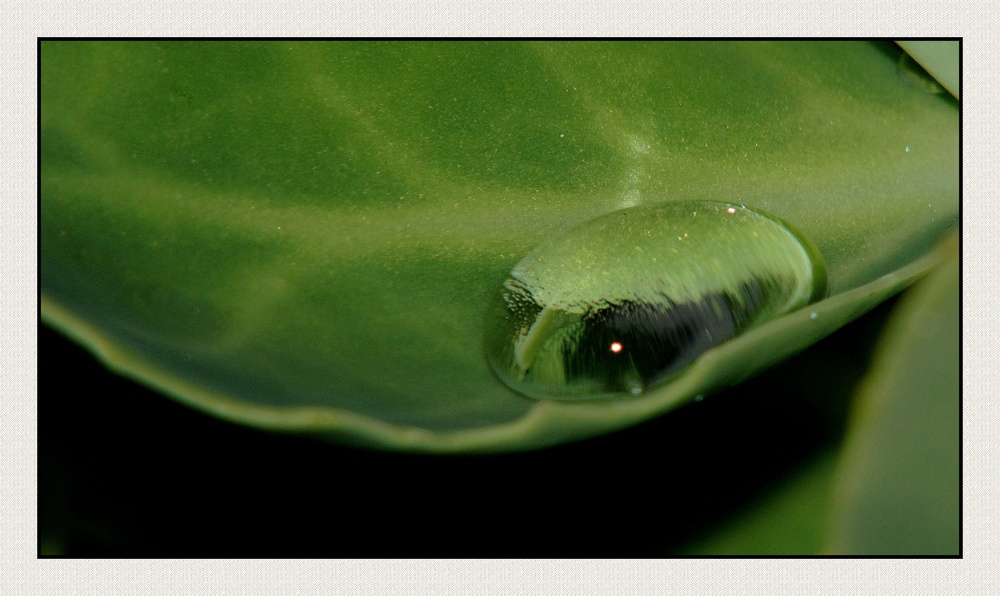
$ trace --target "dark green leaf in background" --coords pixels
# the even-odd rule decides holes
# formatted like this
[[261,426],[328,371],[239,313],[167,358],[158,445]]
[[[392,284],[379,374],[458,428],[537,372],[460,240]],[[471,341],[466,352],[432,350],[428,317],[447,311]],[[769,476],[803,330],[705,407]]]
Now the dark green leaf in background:
[[861,392],[838,471],[837,510],[826,551],[833,553],[880,555],[958,555],[961,551],[960,417],[960,265],[956,244],[953,254],[938,270],[914,287],[900,304],[879,345],[879,354]]

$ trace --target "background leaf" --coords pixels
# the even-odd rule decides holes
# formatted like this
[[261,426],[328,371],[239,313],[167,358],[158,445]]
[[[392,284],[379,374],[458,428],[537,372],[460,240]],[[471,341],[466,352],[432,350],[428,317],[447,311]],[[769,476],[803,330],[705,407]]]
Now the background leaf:
[[827,552],[872,555],[960,555],[961,511],[960,296],[957,236],[952,246],[952,255],[939,269],[913,289],[900,304],[879,345],[879,355],[861,393],[843,455],[837,480],[837,511],[827,548]]
[[821,552],[827,537],[831,490],[834,484],[834,474],[837,462],[836,450],[821,451],[808,463],[770,487],[768,491],[716,528],[712,528],[681,552],[686,555],[710,556],[741,555],[757,556],[764,555],[816,554]]
[[914,41],[898,41],[899,45],[925,69],[950,93],[956,98],[960,98],[960,41]]

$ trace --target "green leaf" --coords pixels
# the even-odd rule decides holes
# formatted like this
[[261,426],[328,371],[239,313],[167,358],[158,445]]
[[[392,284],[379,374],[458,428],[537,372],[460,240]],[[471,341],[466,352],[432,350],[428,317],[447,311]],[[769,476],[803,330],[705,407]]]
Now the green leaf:
[[819,553],[824,544],[828,530],[829,493],[834,483],[834,473],[837,463],[836,450],[829,450],[820,454],[790,477],[774,484],[766,494],[719,528],[705,533],[694,543],[682,551],[683,555],[806,555]]
[[[608,432],[656,416],[705,392],[732,384],[806,347],[907,285],[935,261],[928,249],[958,215],[958,113],[954,100],[907,86],[898,76],[896,45],[854,42],[489,43],[251,42],[43,42],[41,53],[41,277],[43,318],[97,352],[108,365],[203,410],[245,423],[385,447],[438,451],[527,449]],[[690,200],[741,200],[786,220],[817,245],[828,265],[830,299],[778,319],[707,353],[672,383],[633,399],[594,404],[561,404],[525,400],[492,377],[483,353],[483,310],[513,264],[539,242],[582,221],[626,206]]]
[[960,474],[960,266],[956,237],[951,257],[903,298],[880,343],[880,352],[856,409],[854,420],[839,466],[836,495],[837,509],[826,551],[837,554],[884,555],[960,555]]
[[950,93],[956,98],[960,98],[960,46],[958,41],[901,41],[896,42]]

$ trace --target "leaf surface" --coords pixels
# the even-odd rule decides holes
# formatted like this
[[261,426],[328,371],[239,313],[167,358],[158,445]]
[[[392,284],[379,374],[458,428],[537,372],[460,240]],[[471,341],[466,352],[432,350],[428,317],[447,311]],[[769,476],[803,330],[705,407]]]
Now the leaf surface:
[[[112,367],[197,407],[240,422],[385,447],[438,451],[526,449],[599,434],[658,415],[702,393],[734,383],[812,343],[909,284],[933,263],[929,248],[958,215],[958,110],[954,100],[910,87],[899,78],[895,45],[852,42],[489,43],[441,42],[43,42],[41,53],[41,282],[43,319],[92,348]],[[742,201],[781,217],[815,242],[828,264],[830,298],[709,351],[674,382],[633,399],[594,404],[537,403],[514,393],[493,377],[483,355],[483,309],[512,266],[537,243],[592,217],[632,205],[691,200]]]

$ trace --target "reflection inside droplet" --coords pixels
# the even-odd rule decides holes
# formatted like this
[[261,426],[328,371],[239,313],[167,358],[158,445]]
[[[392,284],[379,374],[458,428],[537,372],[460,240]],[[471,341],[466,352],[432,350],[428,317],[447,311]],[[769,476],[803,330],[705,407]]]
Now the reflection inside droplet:
[[643,393],[651,384],[665,382],[707,350],[751,328],[821,297],[825,291],[825,269],[817,249],[782,222],[758,211],[728,203],[701,202],[664,204],[620,210],[592,220],[538,246],[512,269],[487,317],[486,353],[496,375],[515,391],[537,399],[585,400]]

